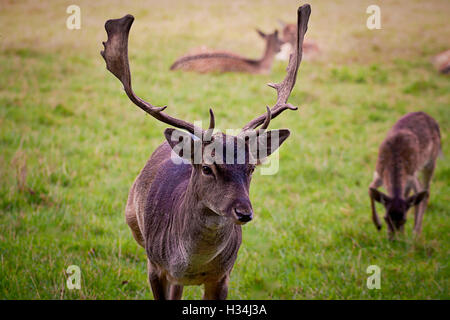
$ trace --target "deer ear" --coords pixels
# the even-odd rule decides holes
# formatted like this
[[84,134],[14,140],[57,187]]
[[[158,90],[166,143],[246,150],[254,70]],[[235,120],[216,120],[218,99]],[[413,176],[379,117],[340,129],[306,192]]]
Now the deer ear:
[[391,199],[390,197],[374,188],[370,188],[370,194],[373,199],[378,202],[384,205],[386,205]]
[[260,37],[263,37],[261,38],[266,39],[267,35],[265,33],[258,29],[256,29],[256,30]]
[[411,196],[406,199],[408,200],[406,200],[409,206],[411,206],[418,205],[424,198],[428,196],[428,192],[429,191],[425,190]]
[[[190,133],[172,128],[167,128],[164,132],[165,137],[169,145],[172,149],[172,155],[171,153],[172,160],[177,161],[181,160],[179,158],[183,159],[185,163],[191,163],[194,159],[195,152],[199,150],[201,155],[201,140]],[[200,142],[200,148],[193,147],[198,145],[197,141]]]
[[285,140],[289,137],[290,133],[289,129],[281,129],[277,130],[272,130],[265,132],[258,137],[257,152],[257,158],[258,164],[277,150]]

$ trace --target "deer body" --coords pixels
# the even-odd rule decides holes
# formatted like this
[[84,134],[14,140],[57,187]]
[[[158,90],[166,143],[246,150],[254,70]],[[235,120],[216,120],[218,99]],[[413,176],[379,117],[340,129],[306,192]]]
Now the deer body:
[[258,31],[261,37],[265,39],[266,43],[265,52],[261,59],[255,60],[246,58],[230,52],[222,51],[212,51],[195,54],[187,55],[178,59],[170,68],[170,70],[174,70],[193,71],[201,73],[216,72],[240,72],[258,74],[266,74],[270,72],[275,55],[280,51],[281,42],[278,38],[278,33],[276,30],[273,34],[267,35],[259,31]]
[[286,110],[298,110],[287,101],[296,81],[297,72],[302,56],[301,45],[306,31],[310,13],[310,5],[305,5],[298,9],[298,45],[288,65],[286,78],[280,83],[269,85],[277,90],[277,102],[272,108],[266,107],[267,113],[257,117],[245,125],[239,135],[233,136],[220,133],[213,134],[215,123],[214,115],[211,109],[209,130],[205,130],[183,120],[174,118],[163,112],[167,107],[157,107],[136,96],[131,87],[131,75],[128,59],[128,34],[135,17],[127,15],[120,19],[108,20],[104,26],[109,37],[101,54],[106,61],[107,69],[120,80],[127,95],[133,103],[156,119],[185,131],[169,128],[164,131],[166,141],[156,149],[136,179],[130,191],[125,212],[126,220],[137,243],[146,250],[149,280],[155,299],[181,299],[184,285],[205,285],[204,299],[223,299],[227,297],[229,277],[241,243],[241,226],[253,219],[253,211],[249,195],[251,176],[255,166],[277,149],[290,136],[288,129],[266,130],[271,120]]
[[[403,227],[406,220],[406,213],[411,206],[415,206],[415,222],[414,231],[419,235],[421,231],[423,215],[426,209],[429,196],[429,188],[436,161],[441,149],[439,126],[435,120],[423,112],[414,112],[401,117],[388,133],[386,138],[380,146],[374,179],[369,187],[372,209],[372,218],[377,228],[382,228],[376,212],[374,201],[382,203],[386,208],[385,222],[387,222],[390,238],[392,238],[396,230],[403,231]],[[386,195],[375,189],[385,185],[388,194]],[[421,171],[423,175],[423,183],[419,182],[418,175]],[[415,191],[413,196],[408,197],[411,190]]]
[[208,282],[216,282],[229,274],[236,258],[241,242],[241,226],[234,223],[229,219],[217,215],[196,201],[195,196],[195,179],[191,179],[192,173],[192,166],[188,164],[174,164],[170,157],[172,149],[166,141],[153,154],[131,188],[126,209],[126,220],[139,244],[146,249],[154,273],[163,274],[169,278],[171,283],[186,285],[196,285]]

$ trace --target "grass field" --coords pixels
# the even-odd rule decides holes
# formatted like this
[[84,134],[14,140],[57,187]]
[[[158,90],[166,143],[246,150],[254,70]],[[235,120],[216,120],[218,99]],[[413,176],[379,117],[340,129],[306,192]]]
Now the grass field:
[[[283,79],[286,62],[276,62],[271,75],[219,74],[202,75],[168,71],[175,58],[194,48],[202,46],[233,51],[257,58],[264,47],[253,28],[269,31],[277,27],[277,18],[295,22],[296,8],[304,2],[287,0],[255,1],[147,1],[143,4],[125,1],[9,1],[0,2],[0,299],[153,299],[147,281],[145,252],[135,242],[124,220],[124,210],[129,188],[151,153],[164,139],[165,125],[154,120],[129,102],[118,81],[107,70],[99,53],[106,38],[104,21],[130,13],[137,17],[130,33],[129,53],[135,93],[157,105],[169,105],[168,113],[190,121],[208,119],[208,108],[215,108],[217,128],[239,128],[275,101],[275,91],[264,84]],[[301,107],[297,112],[287,112],[271,123],[271,128],[289,128],[292,133],[280,150],[280,171],[273,176],[254,175],[250,191],[256,219],[243,227],[243,242],[231,277],[229,299],[449,299],[450,199],[449,131],[450,121],[450,78],[436,73],[430,61],[433,55],[448,48],[450,2],[446,0],[418,1],[380,1],[382,30],[368,30],[366,9],[373,1],[311,1],[312,11],[307,38],[316,40],[322,52],[315,60],[303,61],[290,102]],[[394,242],[387,241],[386,226],[378,233],[371,222],[367,189],[374,171],[378,147],[390,127],[403,113],[423,110],[436,119],[441,127],[444,157],[438,160],[422,237],[414,241],[412,234],[412,214],[408,219],[405,236]],[[67,290],[65,269],[70,265],[79,265],[82,273],[81,290]],[[66,7],[75,2],[81,9],[81,30],[68,30]],[[381,269],[381,290],[369,290],[366,286],[368,265],[378,265]],[[202,287],[186,287],[184,299],[201,299]]]

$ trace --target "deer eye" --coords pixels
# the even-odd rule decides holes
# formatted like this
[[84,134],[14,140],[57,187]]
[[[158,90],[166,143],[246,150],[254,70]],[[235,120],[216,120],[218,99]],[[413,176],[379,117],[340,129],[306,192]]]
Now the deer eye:
[[203,174],[208,175],[212,175],[213,173],[211,168],[207,166],[202,166],[202,170]]

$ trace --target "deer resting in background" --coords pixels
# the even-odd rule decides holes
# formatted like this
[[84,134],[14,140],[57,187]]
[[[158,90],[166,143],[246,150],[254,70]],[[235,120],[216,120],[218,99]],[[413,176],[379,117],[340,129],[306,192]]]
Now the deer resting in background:
[[[371,201],[372,219],[377,229],[381,230],[381,223],[376,211],[375,201],[379,202],[384,205],[386,212],[384,219],[387,223],[389,239],[393,239],[397,230],[403,232],[408,210],[413,206],[415,207],[415,215],[414,230],[416,235],[420,235],[422,228],[422,219],[428,204],[430,183],[435,168],[436,160],[441,151],[440,131],[438,123],[431,117],[423,112],[415,112],[407,114],[398,120],[388,133],[386,138],[380,146],[374,178],[369,188],[369,194]],[[387,190],[387,195],[376,189],[384,185]],[[423,183],[419,182],[418,175],[421,170],[423,174]],[[409,196],[411,189],[414,195]]]
[[433,57],[432,61],[436,68],[440,73],[449,75],[450,73],[450,49],[445,51],[444,51]]
[[272,67],[273,61],[275,56],[280,50],[282,43],[278,37],[278,30],[271,34],[266,34],[261,31],[257,30],[258,34],[266,41],[265,51],[261,59],[255,60],[246,58],[236,54],[224,51],[214,51],[204,52],[197,54],[189,54],[182,57],[175,61],[170,68],[170,70],[194,71],[199,73],[218,72],[241,72],[257,74],[268,74]]
[[[236,136],[213,132],[215,124],[214,115],[211,109],[209,129],[205,130],[183,120],[172,117],[162,111],[167,107],[157,107],[136,96],[132,89],[128,57],[128,34],[134,19],[130,14],[120,19],[108,20],[104,26],[109,37],[101,54],[106,61],[107,69],[120,80],[127,95],[133,103],[158,120],[185,131],[169,128],[164,131],[166,139],[154,152],[134,182],[129,193],[125,214],[126,220],[137,243],[146,249],[149,280],[155,299],[181,299],[184,285],[205,285],[204,299],[223,299],[227,297],[229,277],[241,243],[241,226],[253,218],[253,210],[249,197],[250,177],[257,163],[277,149],[289,136],[289,130],[285,129],[267,131],[270,121],[284,111],[298,109],[287,102],[296,81],[298,67],[302,57],[302,44],[310,14],[310,5],[304,5],[298,9],[298,45],[289,62],[285,79],[280,84],[268,84],[277,90],[277,101],[271,109],[267,106],[267,113],[257,117],[244,126],[241,133]],[[223,149],[228,158],[221,164],[212,161],[206,150],[213,143],[220,147],[215,151]],[[258,142],[256,152],[250,153],[250,143],[248,137],[252,134],[258,137],[259,141],[269,141],[265,144]],[[197,154],[195,146],[200,147],[200,160],[196,161]],[[194,146],[194,151],[186,152],[188,146]],[[243,159],[240,151],[245,151]],[[182,150],[176,147],[183,144]],[[235,148],[240,144],[244,148]]]
[[[290,23],[286,23],[280,20],[278,21],[282,28],[281,34],[281,38],[282,44],[280,52],[276,55],[276,59],[281,60],[287,60],[292,51],[295,46],[296,40],[296,33],[297,28],[296,24]],[[303,44],[303,55],[304,59],[307,59],[320,52],[318,45],[313,41],[309,40],[305,40]]]

